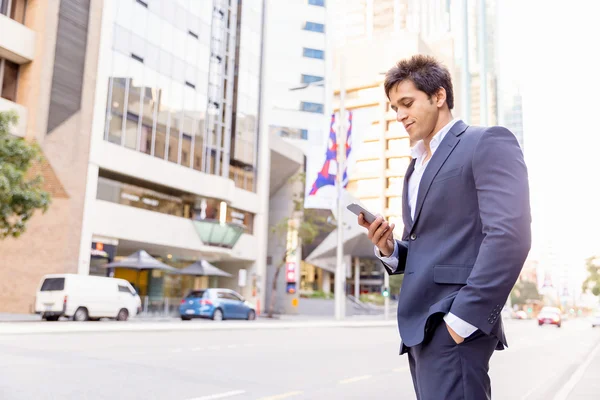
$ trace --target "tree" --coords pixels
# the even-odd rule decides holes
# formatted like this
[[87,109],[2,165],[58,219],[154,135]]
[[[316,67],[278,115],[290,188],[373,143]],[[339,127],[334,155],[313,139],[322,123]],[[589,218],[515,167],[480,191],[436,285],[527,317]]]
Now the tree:
[[519,280],[515,285],[512,290],[510,296],[512,305],[526,305],[528,300],[541,300],[542,298],[538,291],[536,283],[529,281],[523,280]]
[[281,270],[286,264],[288,257],[295,255],[303,244],[307,245],[311,244],[320,233],[327,229],[327,219],[317,209],[304,209],[304,185],[306,177],[304,172],[299,172],[291,177],[287,183],[292,186],[292,196],[293,206],[290,215],[283,218],[275,225],[271,227],[271,231],[280,249],[284,249],[283,254],[276,266],[272,286],[271,296],[269,300],[268,317],[272,319],[275,305],[278,278]]
[[584,293],[590,289],[595,296],[600,296],[600,257],[593,256],[586,260],[586,264],[589,275],[582,284],[582,288]]
[[44,212],[48,209],[50,202],[50,195],[42,189],[42,177],[38,175],[31,177],[28,171],[33,162],[41,160],[41,152],[37,144],[28,142],[21,138],[13,136],[9,132],[10,127],[18,122],[18,116],[13,112],[0,112],[0,240],[9,237],[19,237],[26,229],[26,223],[39,208]]

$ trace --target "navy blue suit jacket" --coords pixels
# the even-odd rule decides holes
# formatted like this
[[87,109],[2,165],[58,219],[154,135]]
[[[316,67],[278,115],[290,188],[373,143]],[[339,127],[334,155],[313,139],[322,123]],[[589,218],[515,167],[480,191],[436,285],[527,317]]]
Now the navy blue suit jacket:
[[498,350],[507,345],[501,318],[501,311],[521,271],[531,246],[531,221],[528,176],[522,151],[514,135],[503,127],[470,127],[458,120],[444,138],[430,160],[419,185],[414,221],[412,220],[407,198],[408,180],[414,168],[414,160],[410,165],[404,180],[403,199],[403,215],[404,229],[402,240],[398,242],[398,267],[394,270],[384,264],[389,274],[405,274],[399,297],[397,316],[402,343],[401,354],[409,347],[422,343],[434,315],[440,316],[450,312],[474,326],[487,335],[494,335],[499,339]]

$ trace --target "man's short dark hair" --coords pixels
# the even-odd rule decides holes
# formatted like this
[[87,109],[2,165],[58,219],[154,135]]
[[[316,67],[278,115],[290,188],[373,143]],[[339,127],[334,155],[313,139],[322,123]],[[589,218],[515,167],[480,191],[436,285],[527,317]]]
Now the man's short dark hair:
[[434,58],[430,56],[420,55],[415,55],[410,58],[401,60],[387,72],[384,84],[386,94],[389,99],[389,94],[393,87],[404,80],[409,80],[413,82],[417,89],[426,93],[430,99],[440,88],[444,88],[446,92],[446,103],[451,111],[454,105],[453,89],[451,77],[448,69]]

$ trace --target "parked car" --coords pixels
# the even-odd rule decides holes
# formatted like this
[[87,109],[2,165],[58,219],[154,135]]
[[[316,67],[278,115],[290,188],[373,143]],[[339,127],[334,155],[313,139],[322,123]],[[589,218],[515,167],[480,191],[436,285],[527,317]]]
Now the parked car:
[[592,325],[592,327],[595,327],[600,326],[600,312],[596,312],[592,317],[591,319]]
[[209,318],[214,320],[235,319],[255,320],[256,316],[256,312],[254,306],[248,302],[238,293],[229,289],[213,288],[202,290],[193,290],[181,301],[179,309],[181,320],[189,320],[193,318]]
[[543,307],[538,316],[538,325],[541,326],[547,324],[555,325],[560,328],[562,323],[561,311],[556,307]]
[[74,274],[53,274],[44,276],[36,295],[35,313],[41,314],[42,318],[48,321],[56,321],[62,316],[78,321],[85,321],[90,319],[111,318],[121,321],[126,321],[130,316],[134,316],[141,311],[141,299],[129,282],[124,279]]

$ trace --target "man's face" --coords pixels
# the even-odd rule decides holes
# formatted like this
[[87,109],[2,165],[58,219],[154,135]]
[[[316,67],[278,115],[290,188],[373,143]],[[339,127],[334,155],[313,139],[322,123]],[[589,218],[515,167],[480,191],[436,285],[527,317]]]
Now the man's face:
[[[411,80],[404,80],[393,87],[389,94],[391,107],[397,114],[397,121],[403,124],[412,142],[415,143],[432,135],[436,126],[439,114],[440,106],[445,102],[445,91],[441,90],[438,94],[434,95],[430,99],[425,92],[418,90]],[[441,100],[440,96],[444,97]]]

